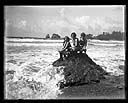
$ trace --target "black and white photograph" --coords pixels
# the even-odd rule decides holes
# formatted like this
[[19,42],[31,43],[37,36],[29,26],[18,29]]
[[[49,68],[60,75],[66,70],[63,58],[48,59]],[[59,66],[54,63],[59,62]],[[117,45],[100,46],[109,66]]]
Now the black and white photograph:
[[10,5],[12,6],[6,5],[4,8],[4,75],[4,99],[11,100],[17,100],[21,99],[26,100],[37,100],[66,99],[125,99],[125,48],[126,44],[125,23],[125,13],[126,5],[36,5],[33,6],[29,5]]

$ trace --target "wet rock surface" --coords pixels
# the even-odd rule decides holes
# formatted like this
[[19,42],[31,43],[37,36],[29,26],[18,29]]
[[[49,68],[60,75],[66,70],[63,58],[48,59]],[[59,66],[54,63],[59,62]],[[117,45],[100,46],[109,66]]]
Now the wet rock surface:
[[64,70],[63,68],[65,78],[65,82],[62,82],[60,83],[61,87],[70,86],[79,85],[92,83],[96,82],[96,83],[101,81],[99,80],[105,79],[104,75],[105,75],[109,74],[98,65],[94,62],[93,61],[86,53],[77,53],[73,55],[72,55],[67,58],[63,60],[61,59],[56,60],[58,61],[53,62],[53,66],[57,66],[56,67],[60,66],[64,66]]
[[122,75],[120,76],[104,76],[107,78],[99,81],[101,82],[97,83],[92,83],[88,85],[82,85],[74,86],[70,87],[70,86],[67,88],[63,88],[62,90],[63,94],[59,95],[58,98],[59,99],[124,99],[125,97],[125,91],[124,76]]

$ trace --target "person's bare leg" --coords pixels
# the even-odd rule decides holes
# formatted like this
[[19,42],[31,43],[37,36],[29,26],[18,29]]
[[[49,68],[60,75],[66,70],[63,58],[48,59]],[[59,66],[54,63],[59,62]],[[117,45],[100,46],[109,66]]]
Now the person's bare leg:
[[63,55],[62,51],[58,52],[60,53],[60,59],[64,60],[63,59]]

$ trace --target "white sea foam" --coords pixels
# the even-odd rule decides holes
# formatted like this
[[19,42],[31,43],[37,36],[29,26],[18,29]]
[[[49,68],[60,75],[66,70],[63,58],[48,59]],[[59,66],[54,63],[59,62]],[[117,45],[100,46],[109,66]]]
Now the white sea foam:
[[[59,57],[59,53],[56,51],[62,47],[62,43],[37,43],[6,43],[5,56],[5,71],[9,70],[11,71],[12,70],[16,71],[12,80],[10,80],[14,83],[19,81],[19,79],[27,80],[32,81],[40,82],[43,86],[40,92],[36,92],[36,94],[31,98],[40,99],[47,99],[56,98],[58,94],[62,93],[57,85],[58,82],[64,79],[64,76],[62,75],[63,71],[62,71],[58,73],[56,71],[57,69],[62,70],[61,67],[57,68],[52,66],[52,62],[58,59]],[[105,70],[111,73],[111,75],[123,75],[124,73],[124,71],[119,69],[120,64],[121,65],[124,65],[125,57],[125,50],[124,45],[118,46],[103,46],[91,45],[88,42],[87,53],[89,56],[91,58],[98,64],[102,66]],[[17,95],[20,95],[19,91]],[[22,96],[17,97],[20,98],[22,98]],[[100,44],[102,45],[102,43],[98,43]],[[21,93],[23,92],[21,91],[20,91]],[[24,94],[26,93],[27,95],[26,91]],[[30,97],[25,97],[28,98]]]
[[10,46],[62,46],[62,43],[24,43],[20,42],[22,43],[5,43],[5,45]]
[[125,44],[113,44],[107,43],[108,44],[104,43],[100,44],[102,43],[89,43],[90,45],[99,46],[121,46]]
[[112,43],[117,43],[115,44],[120,43],[124,44],[125,42],[126,41],[122,41],[112,40],[88,40],[88,42],[97,43],[107,43],[111,44]]
[[11,39],[12,38],[7,38],[6,37],[5,42],[20,42],[18,43],[23,42],[31,42],[29,43],[34,42],[39,42],[37,43],[42,42],[47,42],[54,43],[58,42],[59,43],[63,42],[63,40],[51,40],[45,39],[47,40],[39,39],[19,39],[15,38]]
[[[57,95],[61,93],[57,84],[60,80],[64,79],[64,77],[61,73],[63,72],[56,73],[56,71],[54,71],[58,68],[56,68],[51,65],[53,61],[57,59],[59,57],[55,54],[58,53],[54,50],[43,50],[39,52],[34,52],[38,55],[34,56],[32,56],[30,55],[34,53],[30,51],[26,53],[16,53],[8,55],[7,56],[7,61],[12,60],[10,59],[16,60],[16,64],[10,63],[12,62],[8,62],[4,65],[6,65],[5,71],[12,70],[14,70],[15,71],[14,76],[12,80],[13,83],[17,82],[22,78],[24,80],[34,81],[39,82],[45,87],[41,88],[45,90],[44,91],[43,93],[42,91],[40,95],[39,92],[36,93],[35,98],[38,99],[55,99]],[[33,69],[38,70],[40,71],[36,72],[31,71]],[[51,54],[52,52],[52,55],[49,55],[49,52]],[[9,58],[10,55],[13,58]],[[48,55],[43,55],[47,53]],[[24,62],[22,63],[20,65],[20,62]],[[21,98],[20,96],[17,98]]]

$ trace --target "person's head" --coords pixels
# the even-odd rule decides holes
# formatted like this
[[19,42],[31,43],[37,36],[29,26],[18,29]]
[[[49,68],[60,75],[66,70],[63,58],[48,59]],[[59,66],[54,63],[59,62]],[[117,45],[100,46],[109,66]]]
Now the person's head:
[[86,35],[83,31],[81,34],[81,38],[86,38]]
[[72,33],[71,34],[71,38],[75,39],[76,37],[76,33],[74,32]]
[[64,40],[68,42],[70,39],[68,36],[65,36]]

